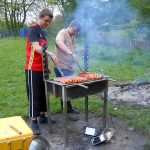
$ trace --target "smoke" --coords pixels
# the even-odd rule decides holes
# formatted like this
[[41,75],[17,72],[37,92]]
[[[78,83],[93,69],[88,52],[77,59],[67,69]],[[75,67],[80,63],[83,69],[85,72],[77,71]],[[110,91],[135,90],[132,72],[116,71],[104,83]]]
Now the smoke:
[[[150,27],[142,23],[138,20],[139,16],[139,12],[130,6],[127,0],[113,0],[115,1],[107,0],[94,0],[90,1],[86,0],[81,0],[83,1],[78,0],[78,7],[74,13],[74,18],[80,22],[82,29],[83,41],[87,42],[84,44],[88,44],[89,56],[88,55],[89,61],[89,71],[96,71],[102,69],[107,69],[107,65],[109,68],[111,63],[115,66],[122,64],[124,60],[125,62],[131,61],[130,64],[134,67],[141,68],[149,58],[150,56],[149,50],[150,46]],[[146,53],[144,55],[146,60],[143,59],[141,54],[137,54],[138,58],[134,58],[135,49],[139,50],[137,53],[142,50],[142,53]],[[82,58],[80,63],[83,63]]]
[[[115,60],[122,57],[120,56],[125,54],[123,53],[127,53],[127,49],[126,51],[121,50],[121,53],[118,52],[118,48],[119,46],[122,50],[122,42],[124,42],[124,38],[122,41],[121,38],[122,34],[127,35],[127,33],[122,33],[127,31],[123,30],[126,28],[126,24],[128,24],[132,19],[136,17],[137,13],[132,11],[127,2],[127,0],[123,0],[119,1],[118,0],[111,2],[113,1],[105,0],[93,0],[91,1],[83,0],[78,3],[79,4],[77,9],[74,14],[74,18],[80,22],[82,29],[82,34],[84,38],[84,39],[89,46],[89,57],[91,62],[92,60],[91,58],[95,59],[99,59],[107,61],[117,61]],[[124,46],[129,45],[128,43]],[[112,49],[115,47],[115,50]],[[122,30],[121,32],[118,30]]]
[[[121,28],[125,28],[125,25],[129,23],[132,19],[136,17],[137,13],[130,8],[128,2],[127,4],[127,0],[123,0],[119,1],[117,0],[112,2],[108,0],[94,0],[90,1],[84,0],[79,2],[79,5],[75,13],[74,14],[75,18],[80,22],[82,26],[82,30],[83,34],[86,34],[86,37],[90,45],[91,44],[94,42],[99,42],[100,38],[107,38],[107,34],[103,35],[103,37],[101,37],[101,33],[107,33],[113,30],[116,30]],[[112,31],[111,36],[115,35],[114,34]]]

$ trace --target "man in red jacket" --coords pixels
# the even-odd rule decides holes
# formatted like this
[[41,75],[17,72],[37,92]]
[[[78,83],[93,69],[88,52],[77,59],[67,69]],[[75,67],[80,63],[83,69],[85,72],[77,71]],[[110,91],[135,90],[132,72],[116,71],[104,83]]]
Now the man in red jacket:
[[[41,134],[38,122],[37,117],[39,117],[39,122],[42,123],[47,123],[48,121],[47,117],[45,116],[46,108],[46,100],[44,83],[43,78],[42,56],[42,49],[41,45],[44,44],[48,45],[45,34],[44,29],[51,23],[53,16],[52,12],[47,8],[45,8],[40,12],[39,16],[39,20],[37,24],[33,24],[29,27],[26,40],[26,64],[25,69],[26,81],[27,93],[29,104],[29,115],[31,119],[31,127],[33,131],[34,134],[37,135]],[[58,61],[57,60],[55,56],[53,56],[53,57],[54,62]]]

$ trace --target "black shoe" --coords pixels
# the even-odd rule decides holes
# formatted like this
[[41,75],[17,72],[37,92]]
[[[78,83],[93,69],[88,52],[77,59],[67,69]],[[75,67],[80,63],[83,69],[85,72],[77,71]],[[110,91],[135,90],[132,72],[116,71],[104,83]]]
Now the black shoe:
[[[48,118],[44,115],[40,115],[39,120],[40,123],[44,124],[48,123]],[[56,121],[51,119],[52,124],[56,123]]]
[[75,121],[80,120],[76,117],[68,115],[68,119],[67,117],[68,121]]
[[77,110],[73,108],[68,112],[74,114],[78,114],[81,113]]
[[57,122],[55,120],[51,119],[52,124],[55,124]]
[[[81,113],[80,112],[72,107],[71,101],[67,101],[67,113],[77,114]],[[63,111],[63,102],[61,98],[61,107]]]
[[33,123],[31,124],[31,128],[32,130],[34,135],[40,135],[41,133],[38,123]]
[[44,115],[46,114],[41,114],[39,117],[39,122],[43,124],[49,123],[48,122],[48,118]]

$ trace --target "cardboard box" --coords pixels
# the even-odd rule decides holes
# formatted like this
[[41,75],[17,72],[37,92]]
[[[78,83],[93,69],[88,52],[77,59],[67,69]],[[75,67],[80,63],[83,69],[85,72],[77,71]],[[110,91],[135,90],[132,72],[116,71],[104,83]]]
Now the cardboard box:
[[28,150],[29,145],[33,137],[33,133],[31,129],[28,126],[24,120],[19,116],[14,116],[16,117],[1,118],[0,121],[0,150]]

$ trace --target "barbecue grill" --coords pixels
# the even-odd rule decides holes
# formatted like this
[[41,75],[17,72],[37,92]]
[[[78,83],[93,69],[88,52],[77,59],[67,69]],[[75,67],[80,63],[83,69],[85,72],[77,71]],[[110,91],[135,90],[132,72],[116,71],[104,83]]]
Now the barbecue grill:
[[45,53],[46,47],[43,45],[42,44],[43,56],[42,54],[43,60],[43,73],[45,85],[46,99],[47,103],[48,119],[49,131],[52,132],[51,123],[51,112],[49,100],[49,94],[51,94],[55,96],[55,97],[59,97],[62,98],[63,102],[63,106],[64,122],[64,146],[66,147],[68,142],[67,123],[67,102],[68,98],[75,99],[75,98],[84,97],[85,99],[85,120],[87,123],[88,119],[88,96],[91,95],[102,92],[104,93],[104,98],[103,113],[103,117],[102,128],[104,129],[106,126],[106,120],[107,102],[108,83],[108,79],[106,78],[94,80],[87,80],[87,81],[82,83],[78,83],[64,84],[59,82],[52,79],[49,79],[48,72],[47,70],[48,66],[46,59],[46,51]]

